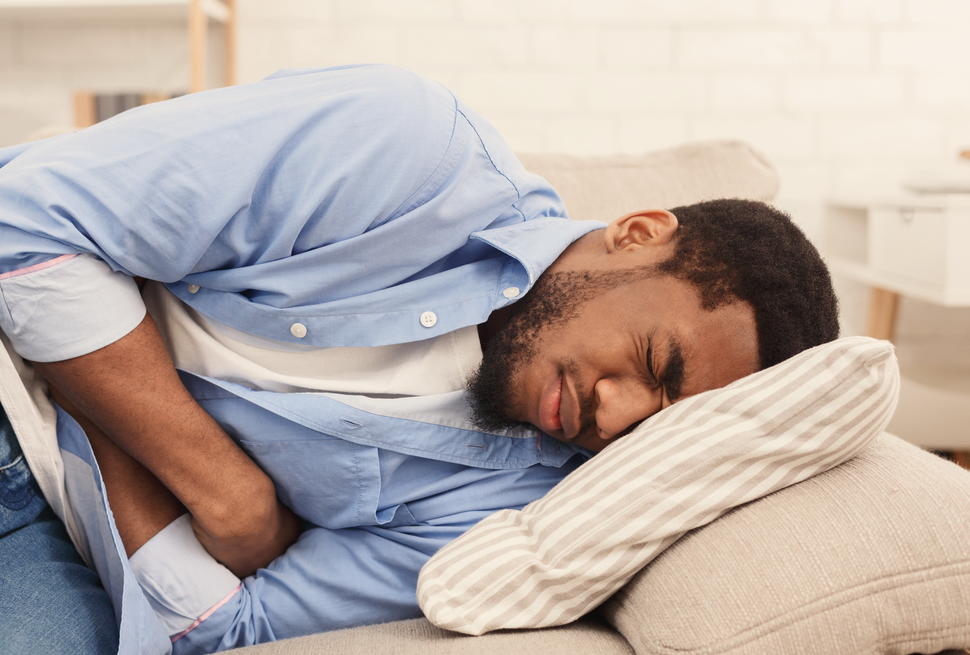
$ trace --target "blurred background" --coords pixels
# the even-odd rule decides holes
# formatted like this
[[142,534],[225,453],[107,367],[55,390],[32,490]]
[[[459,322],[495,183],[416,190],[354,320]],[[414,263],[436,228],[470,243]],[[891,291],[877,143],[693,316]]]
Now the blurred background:
[[782,186],[776,205],[789,212],[832,261],[843,306],[843,334],[874,333],[896,340],[907,381],[893,431],[933,449],[970,450],[970,163],[960,152],[970,149],[970,0],[229,0],[0,0],[0,146],[15,143],[57,125],[85,125],[130,106],[206,87],[254,81],[279,69],[365,62],[395,63],[443,82],[498,127],[516,151],[587,155],[646,152],[700,139],[740,137],[762,151],[779,170]]

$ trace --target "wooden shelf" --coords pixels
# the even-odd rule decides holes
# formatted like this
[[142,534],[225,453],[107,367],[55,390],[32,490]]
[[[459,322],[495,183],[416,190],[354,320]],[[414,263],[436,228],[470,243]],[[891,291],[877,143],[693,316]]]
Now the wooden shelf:
[[[134,20],[184,21],[193,0],[0,0],[0,21],[14,20],[19,21],[41,21],[82,20],[96,22]],[[201,11],[208,19],[218,23],[230,22],[232,12],[227,3],[220,0],[200,0]]]
[[[205,79],[209,23],[223,24],[224,66],[223,84],[235,85],[236,52],[236,23],[235,0],[0,0],[0,22],[43,23],[62,23],[70,21],[72,28],[83,29],[87,26],[102,24],[142,22],[153,23],[181,23],[185,25],[189,54],[188,83],[185,88],[190,92],[202,91],[207,87]],[[93,91],[86,90],[75,93],[75,127],[85,127],[91,124],[92,114],[90,108]]]

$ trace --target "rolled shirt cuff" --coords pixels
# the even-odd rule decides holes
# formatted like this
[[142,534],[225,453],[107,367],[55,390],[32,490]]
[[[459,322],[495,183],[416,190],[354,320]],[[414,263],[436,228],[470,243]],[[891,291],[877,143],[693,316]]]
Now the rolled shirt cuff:
[[0,276],[0,326],[19,355],[28,360],[40,362],[60,361],[90,353],[114,342],[131,332],[144,318],[146,310],[135,281],[125,274],[114,271],[104,262],[89,253],[75,256],[66,256]]
[[151,538],[128,558],[130,565],[151,606],[173,640],[183,636],[202,622],[238,591],[241,583],[240,579],[216,560],[203,548],[192,530],[190,515],[183,514]]

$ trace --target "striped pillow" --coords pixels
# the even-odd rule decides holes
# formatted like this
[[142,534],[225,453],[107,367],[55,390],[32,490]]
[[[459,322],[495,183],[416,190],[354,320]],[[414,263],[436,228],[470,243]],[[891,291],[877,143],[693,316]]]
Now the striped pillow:
[[687,531],[704,525],[737,506],[813,476],[851,458],[885,428],[895,408],[900,380],[892,344],[863,337],[848,337],[809,349],[783,362],[718,389],[689,397],[652,416],[626,437],[610,445],[540,498],[520,510],[500,510],[442,549],[420,570],[417,593],[419,604],[432,624],[474,636],[502,628],[535,628],[569,623],[596,607]]

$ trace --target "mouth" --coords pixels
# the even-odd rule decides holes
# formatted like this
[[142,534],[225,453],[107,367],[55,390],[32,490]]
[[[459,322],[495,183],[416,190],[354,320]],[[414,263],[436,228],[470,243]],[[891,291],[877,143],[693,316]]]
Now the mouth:
[[579,435],[582,425],[582,420],[579,396],[576,386],[576,380],[563,375],[563,394],[565,397],[565,415],[562,414],[563,404],[561,400],[560,405],[560,422],[562,429],[563,437],[567,442],[576,439]]
[[544,432],[548,434],[554,434],[560,431],[562,427],[560,411],[562,392],[562,376],[560,375],[551,380],[545,387],[540,396],[538,408],[538,427]]

